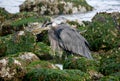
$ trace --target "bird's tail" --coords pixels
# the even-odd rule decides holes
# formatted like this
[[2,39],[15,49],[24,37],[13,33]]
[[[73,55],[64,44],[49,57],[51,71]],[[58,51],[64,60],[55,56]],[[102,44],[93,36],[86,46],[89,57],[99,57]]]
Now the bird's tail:
[[93,60],[93,58],[89,49],[88,50],[84,50],[84,56],[88,58],[89,59]]
[[88,52],[87,57],[89,59],[93,60],[93,58],[90,52]]

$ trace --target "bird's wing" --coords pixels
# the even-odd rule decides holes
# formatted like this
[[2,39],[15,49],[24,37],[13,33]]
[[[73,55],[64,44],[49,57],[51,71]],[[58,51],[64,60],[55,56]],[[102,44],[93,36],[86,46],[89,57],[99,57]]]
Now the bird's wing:
[[73,53],[78,54],[82,56],[84,56],[88,58],[92,59],[92,57],[89,49],[86,44],[88,44],[88,43],[83,36],[82,36],[75,30],[71,28],[62,28],[60,29],[56,32],[60,34],[57,34],[59,38],[59,45],[65,50],[67,50]]

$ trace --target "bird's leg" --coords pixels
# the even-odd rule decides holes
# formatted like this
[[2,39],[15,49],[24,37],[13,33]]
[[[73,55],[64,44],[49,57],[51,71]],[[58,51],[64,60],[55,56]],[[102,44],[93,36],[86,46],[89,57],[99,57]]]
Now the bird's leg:
[[59,51],[56,52],[56,59],[60,62],[62,62],[62,56],[63,52],[59,50]]
[[53,50],[53,48],[50,52],[54,60],[55,60],[60,63],[62,60],[62,51]]
[[69,51],[65,51],[65,53],[63,57],[65,60],[68,59],[68,58],[71,54],[71,52]]

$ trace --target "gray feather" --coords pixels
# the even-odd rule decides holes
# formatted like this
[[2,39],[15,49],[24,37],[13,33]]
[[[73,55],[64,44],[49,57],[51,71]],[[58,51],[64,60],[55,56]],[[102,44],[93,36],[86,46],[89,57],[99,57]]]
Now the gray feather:
[[91,53],[88,47],[89,44],[88,44],[87,40],[74,29],[71,28],[67,25],[63,25],[65,24],[61,25],[54,31],[57,33],[57,37],[60,37],[58,38],[59,40],[59,45],[64,49],[79,55],[86,57],[90,59],[92,59]]

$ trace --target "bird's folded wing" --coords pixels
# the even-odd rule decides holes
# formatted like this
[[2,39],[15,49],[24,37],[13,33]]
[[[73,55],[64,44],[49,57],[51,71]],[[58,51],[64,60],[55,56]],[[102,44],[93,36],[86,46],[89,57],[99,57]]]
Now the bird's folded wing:
[[88,44],[88,43],[83,36],[79,34],[80,33],[75,30],[71,28],[65,28],[67,29],[63,29],[61,32],[60,31],[58,35],[60,40],[59,41],[60,46],[64,49],[76,54],[87,57],[88,58],[92,58],[90,51],[86,44]]

